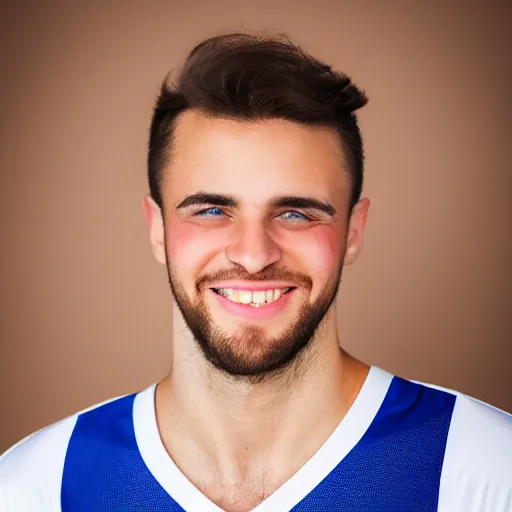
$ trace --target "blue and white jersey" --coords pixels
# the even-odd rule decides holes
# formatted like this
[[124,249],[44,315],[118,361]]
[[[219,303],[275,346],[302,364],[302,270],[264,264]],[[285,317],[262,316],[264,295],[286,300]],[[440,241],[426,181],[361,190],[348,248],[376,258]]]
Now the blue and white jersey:
[[[407,512],[512,512],[512,416],[464,395],[395,377],[373,366],[356,400],[337,428],[310,460],[282,486],[255,508],[254,512],[318,512],[322,511]],[[156,420],[153,385],[140,393],[115,399],[67,418],[34,434],[14,447],[0,458],[0,511],[7,512],[221,512],[220,508],[199,491],[179,470],[167,453],[161,441]]]

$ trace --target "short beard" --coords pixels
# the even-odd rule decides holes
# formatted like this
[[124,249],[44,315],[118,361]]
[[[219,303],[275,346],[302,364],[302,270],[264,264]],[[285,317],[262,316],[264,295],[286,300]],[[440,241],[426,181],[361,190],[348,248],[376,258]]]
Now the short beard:
[[226,271],[218,273],[214,276],[205,276],[195,285],[199,299],[194,303],[190,301],[184,289],[172,271],[170,264],[167,260],[169,283],[176,303],[188,327],[206,359],[217,369],[231,376],[243,378],[258,382],[287,368],[300,360],[299,356],[305,352],[305,348],[311,345],[320,324],[336,298],[341,279],[342,267],[338,269],[332,285],[326,288],[314,304],[309,304],[306,298],[301,303],[296,321],[280,335],[272,339],[265,339],[265,329],[254,325],[241,327],[234,335],[228,335],[215,326],[203,297],[205,287],[199,286],[206,281],[211,282],[218,280],[238,279],[263,281],[272,279],[296,282],[306,285],[306,289],[311,289],[312,282],[309,277],[295,274],[285,270],[270,270],[258,275],[242,275],[244,271]]

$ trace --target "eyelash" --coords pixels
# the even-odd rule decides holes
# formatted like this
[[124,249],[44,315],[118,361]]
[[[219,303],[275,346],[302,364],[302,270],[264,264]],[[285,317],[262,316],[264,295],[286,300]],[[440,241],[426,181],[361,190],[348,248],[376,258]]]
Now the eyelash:
[[304,214],[293,210],[287,211],[282,214],[281,213],[281,217],[287,214],[292,214],[297,215],[301,217],[300,219],[294,219],[296,220],[300,220],[309,221],[313,220]]
[[[193,216],[202,217],[216,217],[219,215],[212,215],[210,211],[215,210],[224,214],[224,213],[220,208],[216,207],[212,207],[196,212]],[[299,215],[301,218],[297,220],[302,220],[310,222],[312,219],[306,215],[300,212],[293,210],[289,210],[280,215],[281,217],[286,214],[290,214]]]
[[218,210],[218,211],[223,213],[221,209],[217,207],[212,207],[205,209],[195,213],[194,216],[204,217],[211,216],[207,214],[209,213],[207,212],[211,212],[211,210]]

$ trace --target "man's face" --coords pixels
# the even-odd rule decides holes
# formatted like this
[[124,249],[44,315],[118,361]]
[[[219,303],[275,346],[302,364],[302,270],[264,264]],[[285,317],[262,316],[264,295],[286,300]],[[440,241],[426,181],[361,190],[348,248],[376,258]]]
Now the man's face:
[[288,364],[312,339],[316,329],[333,303],[341,276],[342,265],[353,260],[359,251],[368,203],[360,203],[349,222],[350,181],[337,135],[331,130],[279,120],[246,123],[205,117],[189,110],[181,116],[176,126],[174,146],[162,187],[163,213],[147,198],[146,211],[151,224],[153,247],[158,260],[167,264],[169,279],[175,300],[185,320],[207,359],[218,368],[233,375],[260,375]]

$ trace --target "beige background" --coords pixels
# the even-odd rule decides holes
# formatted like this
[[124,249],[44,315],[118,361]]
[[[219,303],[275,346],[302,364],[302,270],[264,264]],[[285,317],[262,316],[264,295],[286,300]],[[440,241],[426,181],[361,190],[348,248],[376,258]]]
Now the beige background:
[[512,410],[510,227],[511,168],[504,163],[509,146],[511,71],[508,55],[510,10],[506,2],[420,1],[198,1],[22,2],[2,8],[1,17],[1,262],[0,450],[42,426],[106,398],[140,389],[163,376],[170,362],[170,294],[164,269],[152,260],[140,201],[147,189],[145,163],[149,118],[161,79],[199,39],[230,29],[280,30],[290,34],[308,50],[350,74],[369,94],[371,100],[360,116],[368,153],[365,193],[373,200],[365,250],[359,263],[346,271],[340,304],[342,343],[356,356],[401,375],[455,388],[506,409]]

